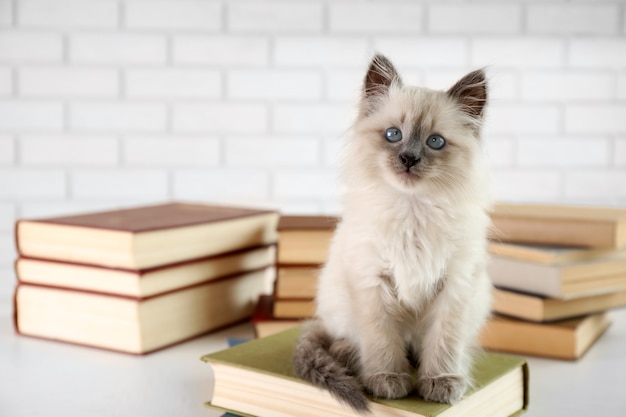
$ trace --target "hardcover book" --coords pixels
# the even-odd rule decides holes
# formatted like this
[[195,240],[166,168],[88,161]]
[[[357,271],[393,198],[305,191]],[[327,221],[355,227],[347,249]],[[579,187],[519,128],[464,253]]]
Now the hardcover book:
[[[311,385],[295,376],[291,363],[292,353],[301,330],[297,328],[252,341],[221,352],[206,355],[201,359],[211,365],[215,379],[213,397],[209,405],[240,415],[261,416],[287,416],[316,417],[332,415],[339,416],[359,416],[354,411],[340,404],[325,391]],[[528,406],[528,372],[525,360],[519,357],[484,352],[477,355],[473,368],[473,385],[462,400],[453,405],[427,402],[414,395],[398,400],[371,399],[372,415],[379,416],[413,417],[420,416],[466,416],[499,417],[519,415]]]
[[491,255],[510,258],[519,260],[552,265],[572,262],[587,261],[620,256],[623,252],[612,249],[590,249],[581,247],[527,244],[496,241],[490,241],[488,245],[488,250]]
[[278,224],[278,251],[277,262],[279,266],[292,264],[311,265],[318,265],[323,263],[327,260],[329,246],[338,220],[336,217],[328,216],[282,216]]
[[165,204],[107,211],[70,216],[31,220],[21,219],[16,222],[16,244],[20,256],[140,270],[262,245],[274,244],[277,240],[276,230],[279,214],[273,211],[233,207],[173,202]]
[[257,306],[252,316],[252,321],[254,328],[256,337],[260,338],[269,336],[297,326],[303,321],[299,319],[285,319],[275,318],[273,315],[274,296],[265,294],[260,296]]
[[604,249],[620,249],[626,247],[626,208],[574,206],[570,205],[530,204],[496,204],[491,214],[493,226],[493,239],[502,241],[554,245],[577,246]]
[[275,246],[262,246],[178,263],[140,270],[113,268],[40,259],[20,257],[15,263],[16,275],[19,282],[39,285],[70,288],[88,291],[137,297],[147,297],[203,283],[236,273],[255,270],[273,265],[275,257]]
[[606,313],[601,313],[568,320],[546,323],[536,323],[499,316],[493,317],[482,330],[480,341],[482,347],[489,350],[558,359],[575,360],[583,356],[605,331],[610,324],[610,319]]
[[259,270],[233,275],[205,283],[149,297],[139,298],[28,284],[18,284],[15,293],[15,324],[17,332],[24,335],[134,354],[149,353],[192,338],[251,317],[259,296],[266,287],[267,276],[271,269],[264,268]]

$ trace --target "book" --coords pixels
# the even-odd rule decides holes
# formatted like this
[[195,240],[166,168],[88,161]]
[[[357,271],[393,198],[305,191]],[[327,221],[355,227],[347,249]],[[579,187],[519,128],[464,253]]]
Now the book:
[[21,219],[16,222],[16,246],[20,256],[140,270],[252,247],[276,243],[277,238],[276,227],[279,215],[275,211],[211,205],[174,202],[163,204],[44,219]]
[[[359,416],[354,411],[340,404],[326,391],[313,386],[295,376],[291,360],[295,344],[301,329],[297,327],[292,329],[222,351],[203,356],[202,360],[211,366],[214,376],[214,391],[209,406],[216,407],[239,415],[316,417],[332,415],[337,416]],[[524,358],[507,355],[483,352],[477,355],[474,363],[472,375],[474,383],[462,400],[453,405],[427,402],[413,394],[406,398],[395,400],[371,399],[371,415],[405,417],[428,416],[471,416],[500,417],[517,415],[528,407],[528,369]]]
[[279,221],[277,228],[278,232],[278,248],[277,265],[294,264],[317,265],[326,261],[330,244],[338,219],[332,216],[293,216],[282,216]]
[[19,334],[134,354],[144,354],[153,352],[251,317],[259,295],[264,291],[269,269],[264,269],[238,274],[190,287],[150,297],[139,298],[20,283],[16,287],[14,300],[15,326]]
[[579,261],[586,261],[619,256],[621,253],[614,250],[590,249],[582,247],[543,245],[514,243],[506,242],[490,241],[488,244],[488,251],[492,255],[545,264],[558,264]]
[[606,313],[600,313],[567,320],[548,323],[536,323],[499,316],[492,317],[483,328],[480,337],[480,343],[483,348],[489,350],[558,359],[575,360],[583,356],[605,331],[610,326],[610,319]]
[[495,313],[534,322],[547,322],[565,319],[595,313],[626,306],[626,291],[621,291],[566,300],[552,298],[500,288],[495,288],[492,293],[492,309]]
[[496,256],[492,256],[488,269],[493,284],[500,287],[556,298],[567,299],[626,290],[626,256],[613,258],[573,262],[553,265],[549,265]]
[[626,208],[608,207],[592,207],[550,204],[496,204],[491,213],[491,219],[493,224],[492,239],[503,241],[554,245],[577,246],[604,249],[618,249],[626,247]]
[[274,299],[273,295],[263,294],[259,298],[256,308],[252,316],[252,323],[254,327],[256,337],[259,338],[266,337],[273,334],[281,332],[299,325],[302,321],[298,319],[278,319],[273,316],[273,307]]
[[275,298],[274,303],[273,315],[275,318],[292,319],[311,318],[315,313],[316,305],[314,299],[281,299]]
[[287,266],[283,265],[277,267],[277,273],[275,289],[275,296],[280,299],[296,299],[301,298],[310,299],[316,297],[317,281],[321,266],[291,265]]
[[139,270],[114,268],[41,259],[19,257],[15,263],[16,276],[19,282],[49,286],[70,288],[103,293],[140,297],[147,297],[213,280],[236,273],[255,270],[266,267],[273,266],[275,257],[275,246],[263,246],[173,264]]

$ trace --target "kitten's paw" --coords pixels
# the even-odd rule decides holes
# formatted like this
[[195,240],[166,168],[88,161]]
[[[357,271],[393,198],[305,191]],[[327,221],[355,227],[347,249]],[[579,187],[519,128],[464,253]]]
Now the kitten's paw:
[[407,373],[381,372],[365,377],[363,382],[367,390],[377,397],[388,399],[392,399],[406,397],[413,388],[412,380],[411,376]]
[[418,378],[417,389],[420,394],[425,400],[443,403],[453,403],[459,400],[465,392],[467,385],[466,379],[460,375],[443,375],[445,376],[425,377]]

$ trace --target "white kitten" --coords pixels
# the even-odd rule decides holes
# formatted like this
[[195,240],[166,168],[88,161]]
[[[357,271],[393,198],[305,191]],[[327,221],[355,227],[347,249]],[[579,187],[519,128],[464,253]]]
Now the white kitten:
[[[293,366],[299,376],[330,391],[338,399],[360,412],[369,410],[364,391],[383,398],[396,398],[408,395],[416,385],[418,394],[428,400],[449,403],[461,398],[470,382],[471,347],[490,310],[490,281],[485,271],[489,200],[486,168],[480,144],[480,132],[487,95],[487,85],[484,71],[475,71],[465,76],[446,92],[405,86],[391,62],[377,54],[371,63],[365,78],[359,116],[345,150],[343,163],[344,211],[331,245],[328,260],[319,279],[316,317],[306,325],[296,347]],[[414,382],[414,365],[417,369],[417,378]]]

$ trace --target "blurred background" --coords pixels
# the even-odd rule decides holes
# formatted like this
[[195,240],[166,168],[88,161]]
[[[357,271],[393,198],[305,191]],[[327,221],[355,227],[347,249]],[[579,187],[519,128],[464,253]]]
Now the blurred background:
[[0,300],[9,301],[13,288],[13,222],[20,217],[50,216],[175,199],[274,207],[285,213],[337,213],[337,153],[354,117],[361,81],[372,54],[377,51],[390,57],[409,83],[445,89],[472,68],[487,66],[491,84],[491,99],[483,138],[492,168],[494,194],[499,201],[548,202],[613,205],[626,205],[626,7],[623,1],[358,1],[302,0],[298,1],[188,0],[0,0]]

